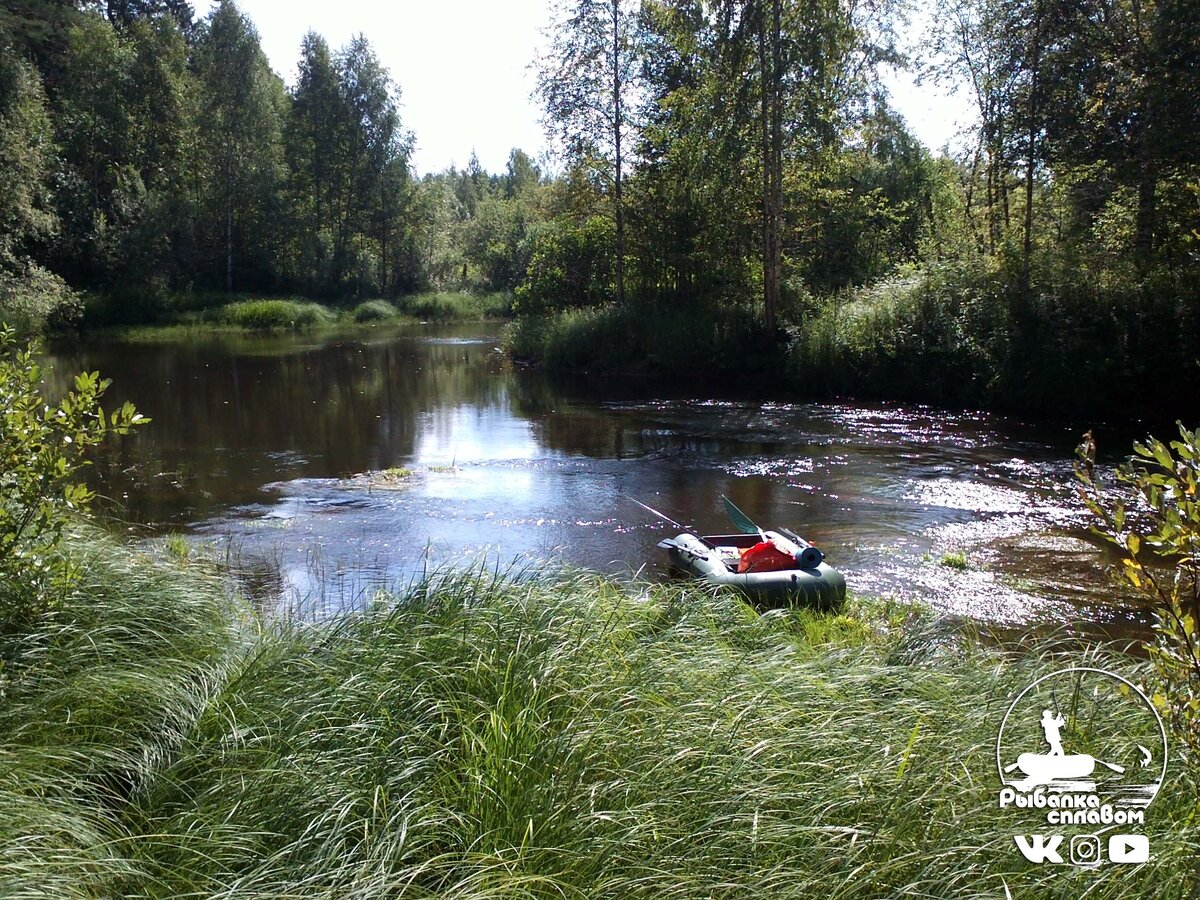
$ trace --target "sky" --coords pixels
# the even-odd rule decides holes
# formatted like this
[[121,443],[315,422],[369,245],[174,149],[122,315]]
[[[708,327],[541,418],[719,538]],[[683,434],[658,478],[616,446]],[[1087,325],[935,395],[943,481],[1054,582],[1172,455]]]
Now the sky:
[[[413,164],[418,174],[441,171],[452,164],[463,168],[474,150],[486,171],[502,172],[512,148],[519,147],[537,159],[548,148],[536,104],[531,98],[535,80],[530,66],[544,42],[541,33],[549,23],[549,0],[252,0],[239,0],[239,7],[254,23],[271,66],[292,85],[302,37],[309,29],[323,35],[335,50],[357,34],[364,33],[400,88],[402,122],[417,138]],[[901,73],[885,78],[895,106],[908,121],[910,129],[933,150],[939,149],[970,121],[969,108],[963,97],[951,97],[929,86],[916,87],[911,77]],[[193,0],[197,17],[203,17],[215,5],[211,0]]]

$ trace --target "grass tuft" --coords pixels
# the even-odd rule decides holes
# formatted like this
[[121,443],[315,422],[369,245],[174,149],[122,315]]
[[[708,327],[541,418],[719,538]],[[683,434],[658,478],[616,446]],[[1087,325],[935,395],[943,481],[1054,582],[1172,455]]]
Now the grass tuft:
[[965,553],[961,552],[949,552],[942,555],[939,561],[939,565],[961,571],[967,570],[970,566],[968,559]]
[[397,303],[405,314],[424,320],[465,320],[508,317],[512,314],[512,296],[506,293],[472,294],[449,292],[417,294],[403,299]]
[[354,321],[361,323],[365,322],[382,321],[398,318],[400,314],[396,307],[384,300],[378,300],[365,301],[354,309],[352,314]]
[[277,299],[237,301],[218,310],[217,317],[221,323],[249,329],[265,329],[302,328],[330,324],[336,320],[336,315],[320,304],[302,301]]

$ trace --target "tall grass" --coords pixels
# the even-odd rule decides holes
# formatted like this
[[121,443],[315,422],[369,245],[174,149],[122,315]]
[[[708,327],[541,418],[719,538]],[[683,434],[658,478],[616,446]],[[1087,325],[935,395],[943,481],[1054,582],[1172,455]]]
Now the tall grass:
[[[1011,656],[911,626],[876,635],[890,619],[861,604],[842,617],[783,611],[756,617],[735,597],[670,587],[622,587],[593,575],[518,582],[477,573],[442,579],[329,623],[232,629],[238,611],[217,583],[99,544],[87,559],[96,574],[14,652],[20,675],[0,713],[0,895],[291,897],[753,897],[1004,896],[1184,896],[1196,889],[1196,771],[1180,764],[1149,816],[1153,864],[1092,870],[1025,864],[1011,838],[1028,824],[995,808],[994,742],[1007,697],[1065,659],[1044,655]],[[1087,658],[1141,677],[1143,664],[1093,655]]]
[[156,782],[163,767],[179,753],[219,686],[228,683],[227,668],[252,637],[251,620],[239,621],[219,581],[191,570],[186,575],[115,547],[95,532],[74,535],[68,543],[80,578],[32,633],[0,635],[0,877],[0,896],[97,896],[139,873],[132,833],[123,818],[132,797]]
[[499,292],[484,294],[473,294],[449,292],[434,292],[414,295],[400,299],[397,304],[403,313],[420,319],[431,320],[464,320],[488,318],[500,318],[510,316],[512,311],[512,298],[510,294]]
[[306,301],[275,299],[237,301],[220,309],[217,316],[221,323],[252,329],[301,328],[333,323],[336,319],[336,315],[320,304]]
[[616,372],[677,377],[699,377],[728,374],[759,375],[782,363],[782,358],[767,341],[760,317],[752,309],[739,307],[698,311],[644,306],[612,304],[557,312],[546,316],[523,316],[508,327],[505,340],[507,353],[519,360],[537,362],[556,372]]
[[1027,290],[1014,263],[978,260],[935,266],[831,297],[798,324],[791,353],[789,381],[818,395],[845,394],[984,406],[1039,413],[1131,417],[1153,411],[1179,416],[1179,399],[1200,391],[1200,368],[1194,350],[1200,327],[1195,311],[1196,285],[1180,283],[1165,273],[1099,267],[1064,258],[1042,257],[1032,269]]
[[400,312],[389,302],[377,299],[365,302],[359,305],[353,310],[352,317],[357,322],[366,322],[379,321],[397,318]]

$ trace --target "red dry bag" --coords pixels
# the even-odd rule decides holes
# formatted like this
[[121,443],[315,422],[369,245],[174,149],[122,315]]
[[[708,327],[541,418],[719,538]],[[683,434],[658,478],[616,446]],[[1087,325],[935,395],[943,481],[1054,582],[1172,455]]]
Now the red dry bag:
[[757,572],[765,572],[785,570],[798,567],[795,557],[779,549],[770,541],[763,541],[741,552],[737,573],[742,574]]

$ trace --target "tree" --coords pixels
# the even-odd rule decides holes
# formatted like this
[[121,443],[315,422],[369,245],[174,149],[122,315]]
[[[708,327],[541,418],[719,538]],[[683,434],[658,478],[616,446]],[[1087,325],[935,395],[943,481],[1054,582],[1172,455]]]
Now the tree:
[[1178,0],[1103,0],[1085,7],[1067,6],[1056,18],[1055,47],[1048,55],[1045,83],[1051,86],[1046,99],[1049,158],[1055,163],[1078,167],[1104,165],[1115,183],[1136,191],[1134,249],[1143,265],[1150,260],[1163,224],[1158,220],[1159,186],[1165,177],[1183,176],[1200,158],[1200,117],[1194,100],[1200,90],[1200,72],[1193,62],[1200,42],[1200,14],[1195,4]]
[[774,339],[776,331],[776,318],[780,300],[782,259],[783,181],[783,130],[784,74],[781,0],[757,0],[754,11],[757,22],[758,38],[757,45],[760,87],[760,114],[763,192],[762,206],[763,238],[763,280],[765,320],[768,338]]
[[56,152],[52,126],[39,80],[34,69],[11,52],[4,35],[0,32],[0,320],[24,328],[37,328],[71,297],[62,280],[35,262],[35,252],[51,238],[59,225],[51,200],[52,161]]
[[287,126],[287,146],[291,174],[292,204],[298,218],[297,226],[302,236],[298,250],[300,276],[313,292],[329,291],[331,284],[330,259],[332,244],[331,212],[338,183],[343,183],[334,175],[340,166],[345,142],[342,132],[350,124],[342,108],[340,78],[327,41],[313,32],[308,32],[303,39],[298,67],[298,79],[292,94],[292,107]]
[[342,134],[345,167],[337,173],[341,192],[337,205],[339,218],[335,237],[334,276],[338,282],[349,269],[355,272],[357,290],[374,278],[378,289],[386,290],[388,256],[399,204],[404,200],[408,178],[407,160],[411,149],[411,136],[401,129],[398,107],[398,90],[364,36],[359,35],[339,53],[340,95],[345,125]]
[[538,185],[541,179],[541,172],[534,160],[523,151],[517,148],[512,148],[506,166],[505,175],[501,178],[503,192],[506,199],[515,199]]
[[6,0],[0,7],[0,31],[7,35],[4,41],[6,47],[32,62],[36,70],[52,85],[57,81],[66,49],[66,38],[72,26],[79,23],[81,10],[86,4],[80,0]]
[[747,299],[752,290],[751,258],[761,258],[763,180],[758,177],[762,153],[754,72],[757,42],[753,18],[740,0],[712,3],[692,2],[647,5],[643,25],[641,139],[639,154],[642,164],[632,192],[636,205],[633,222],[640,252],[634,257],[642,285],[660,299],[697,306]]
[[544,106],[547,126],[562,141],[571,159],[594,166],[610,187],[615,227],[614,262],[617,303],[625,302],[624,256],[625,244],[624,172],[632,130],[630,115],[636,91],[636,14],[629,0],[560,0],[551,34],[551,46],[538,71],[537,95]]
[[201,25],[193,63],[199,90],[198,131],[202,178],[198,179],[199,201],[206,209],[205,226],[211,247],[220,246],[224,289],[233,292],[238,254],[248,257],[244,269],[258,268],[258,282],[266,281],[275,238],[271,223],[280,217],[272,215],[282,177],[281,127],[286,101],[282,83],[270,69],[255,30],[231,0],[223,0]]
[[190,3],[185,0],[105,0],[105,13],[110,22],[121,28],[129,28],[136,22],[166,17],[172,18],[180,29],[186,34],[193,26],[193,13]]
[[377,291],[391,293],[398,277],[393,270],[398,242],[402,242],[400,215],[412,197],[408,162],[412,137],[401,128],[397,88],[364,36],[358,36],[333,56],[323,38],[311,33],[304,38],[287,134],[293,206],[303,234],[299,254],[303,280],[322,293]]
[[984,174],[986,221],[982,244],[989,253],[995,253],[1009,221],[1008,173],[1011,144],[1010,122],[1012,117],[1017,50],[1014,44],[1020,33],[1009,19],[1003,0],[939,0],[928,39],[932,61],[925,72],[939,82],[966,82],[975,101],[979,120],[976,143],[971,162],[965,213],[969,218],[974,214],[973,192],[977,175],[981,168]]

